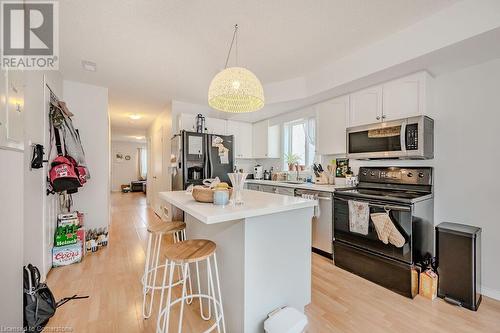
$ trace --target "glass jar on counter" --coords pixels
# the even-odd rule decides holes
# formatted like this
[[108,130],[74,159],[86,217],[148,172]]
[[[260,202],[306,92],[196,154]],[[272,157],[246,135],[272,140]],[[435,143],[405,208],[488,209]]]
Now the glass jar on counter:
[[213,201],[214,205],[219,205],[224,206],[228,204],[229,202],[229,190],[227,189],[215,189],[213,195]]

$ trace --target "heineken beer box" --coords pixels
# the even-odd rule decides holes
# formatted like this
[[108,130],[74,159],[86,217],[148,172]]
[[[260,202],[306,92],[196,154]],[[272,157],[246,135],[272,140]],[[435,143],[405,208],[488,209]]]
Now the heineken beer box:
[[58,247],[53,247],[52,254],[53,252],[53,262],[51,266],[56,267],[68,265],[82,261],[82,242],[78,242],[75,244]]

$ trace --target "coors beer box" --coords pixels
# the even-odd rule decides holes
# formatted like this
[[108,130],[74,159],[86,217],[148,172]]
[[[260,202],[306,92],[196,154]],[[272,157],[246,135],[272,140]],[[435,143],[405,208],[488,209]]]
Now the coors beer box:
[[53,262],[52,267],[56,267],[68,265],[80,262],[82,259],[83,254],[82,251],[82,244],[79,240],[77,243],[65,246],[58,247],[54,247],[52,253],[53,251]]

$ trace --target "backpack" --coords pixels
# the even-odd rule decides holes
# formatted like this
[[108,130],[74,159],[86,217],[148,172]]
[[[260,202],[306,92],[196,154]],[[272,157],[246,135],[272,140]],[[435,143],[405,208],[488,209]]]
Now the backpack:
[[52,191],[57,192],[67,191],[69,193],[76,193],[79,187],[83,186],[86,182],[87,177],[86,168],[79,166],[74,158],[68,155],[64,156],[59,131],[56,127],[53,128],[58,156],[51,162],[51,168],[49,172],[49,181],[52,188]]
[[75,193],[81,185],[80,179],[76,172],[74,165],[67,157],[63,156],[58,156],[53,160],[49,174],[50,183],[54,192],[59,192],[66,191]]
[[24,305],[24,317],[23,319],[26,332],[41,332],[49,320],[55,313],[57,306],[57,304],[52,293],[46,284],[40,282],[40,273],[37,267],[30,264],[28,266],[24,266],[23,272],[24,282],[24,297],[23,301]]
[[[63,111],[59,105],[51,101],[50,108],[50,137],[55,139],[55,144],[57,151],[57,155],[52,162],[48,177],[49,186],[48,193],[53,193],[66,191],[69,195],[78,192],[78,188],[84,185],[89,177],[89,172],[85,166],[79,165],[78,160],[84,160],[83,151],[77,130],[74,129],[69,118]],[[72,151],[66,144],[65,137],[68,137],[68,132],[73,133],[69,136],[73,139]],[[71,151],[76,154],[80,151],[79,155],[70,156]],[[49,150],[49,161],[51,157],[51,153]]]

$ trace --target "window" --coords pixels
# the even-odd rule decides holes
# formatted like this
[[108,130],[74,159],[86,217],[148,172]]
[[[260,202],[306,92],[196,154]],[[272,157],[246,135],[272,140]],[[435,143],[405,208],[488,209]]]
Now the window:
[[[289,156],[294,155],[299,158],[298,164],[308,167],[313,163],[315,156],[315,118],[308,118],[304,119],[298,119],[284,124],[284,152]],[[288,162],[285,157],[284,165],[286,171],[288,168]]]
[[138,173],[139,179],[146,180],[147,178],[147,150],[144,148],[138,148]]

